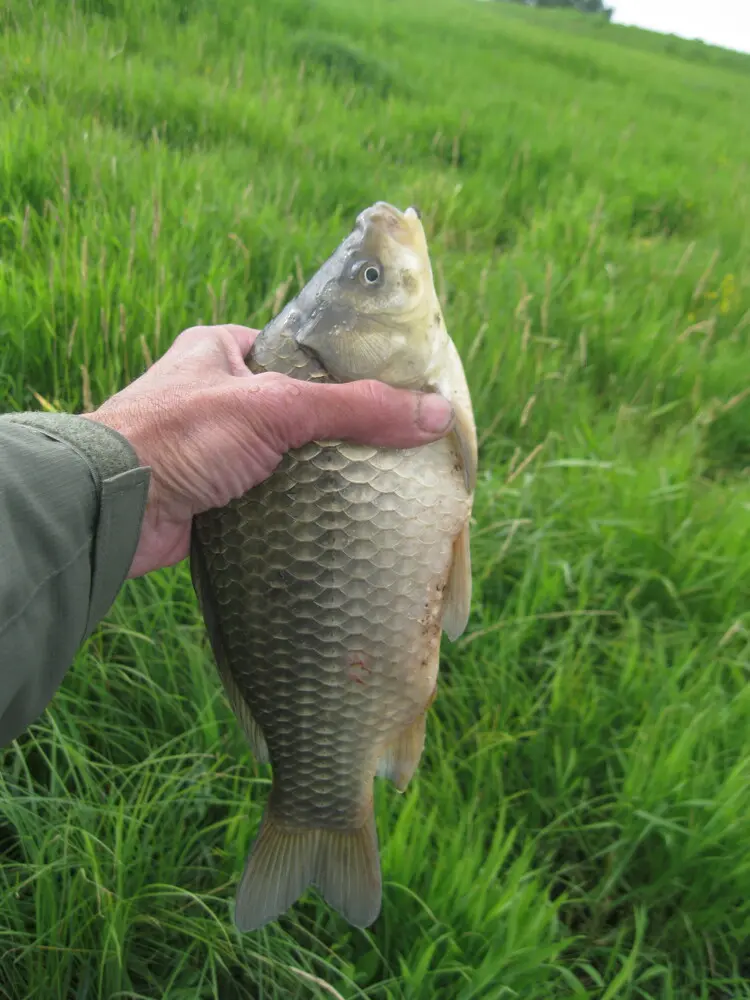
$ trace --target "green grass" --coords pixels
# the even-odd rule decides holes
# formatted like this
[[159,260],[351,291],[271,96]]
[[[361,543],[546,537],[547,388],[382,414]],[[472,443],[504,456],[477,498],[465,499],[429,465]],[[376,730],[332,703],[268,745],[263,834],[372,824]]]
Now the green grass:
[[391,1000],[530,998],[750,998],[750,394],[747,383],[750,324],[750,58],[566,14],[460,0],[221,0],[8,1],[0,14],[0,409],[91,406],[135,375],[186,326],[219,320],[261,325],[334,248],[361,209],[379,198],[422,208],[448,325],[466,361],[482,443],[474,534],[475,594],[469,631],[455,646],[447,643],[422,767],[405,797],[376,788],[385,885],[383,915],[372,932],[355,932],[310,896],[277,925],[243,939],[231,925],[234,890],[267,793],[269,774],[256,765],[220,693],[185,566],[130,584],[80,655],[45,716],[4,753],[0,773],[0,997],[35,1000],[331,997]]

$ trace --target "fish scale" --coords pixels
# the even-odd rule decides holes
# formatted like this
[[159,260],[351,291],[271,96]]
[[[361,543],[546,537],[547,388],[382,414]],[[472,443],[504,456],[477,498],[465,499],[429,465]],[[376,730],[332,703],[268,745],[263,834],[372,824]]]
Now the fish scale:
[[[193,579],[227,696],[258,758],[273,765],[272,787],[264,817],[239,887],[235,917],[241,929],[256,929],[285,911],[311,883],[354,925],[369,926],[380,910],[381,879],[373,809],[373,778],[386,775],[403,791],[417,765],[424,742],[425,713],[435,695],[442,630],[455,637],[465,627],[470,589],[468,523],[472,504],[476,441],[469,397],[457,352],[444,331],[419,218],[380,203],[359,217],[356,229],[302,291],[261,333],[246,361],[254,373],[273,371],[301,380],[344,381],[353,377],[393,378],[400,368],[411,373],[435,367],[436,388],[453,400],[457,420],[454,432],[433,443],[405,451],[317,440],[287,453],[274,473],[244,496],[194,519],[191,559]],[[349,317],[345,298],[359,259],[391,277],[386,300],[353,298]],[[402,328],[393,302],[406,295]]]
[[[368,802],[378,759],[390,739],[419,715],[435,688],[437,676],[436,647],[439,636],[439,604],[425,623],[425,611],[444,580],[453,538],[466,517],[467,497],[448,442],[442,441],[423,449],[400,452],[319,444],[289,453],[276,473],[249,496],[202,516],[197,531],[221,616],[224,655],[238,666],[234,678],[266,740],[274,771],[273,812],[289,827],[355,825]],[[452,489],[430,490],[436,461],[452,476]],[[326,529],[323,517],[334,497],[335,518]],[[333,718],[337,723],[335,737],[322,740]],[[425,632],[433,625],[433,641],[425,648]]]

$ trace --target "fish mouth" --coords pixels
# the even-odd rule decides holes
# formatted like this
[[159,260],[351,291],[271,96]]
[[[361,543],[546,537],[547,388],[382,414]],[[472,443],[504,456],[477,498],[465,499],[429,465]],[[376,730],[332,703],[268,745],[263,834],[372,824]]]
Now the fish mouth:
[[365,233],[369,231],[386,234],[400,243],[409,246],[422,242],[424,235],[421,222],[421,214],[415,206],[409,206],[404,212],[385,201],[380,201],[361,212],[357,218],[355,228]]

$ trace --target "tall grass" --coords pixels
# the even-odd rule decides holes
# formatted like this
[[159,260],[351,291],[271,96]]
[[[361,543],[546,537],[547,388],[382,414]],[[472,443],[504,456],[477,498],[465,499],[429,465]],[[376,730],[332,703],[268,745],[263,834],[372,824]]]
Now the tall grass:
[[79,656],[45,716],[3,754],[0,776],[0,995],[12,998],[303,998],[693,998],[750,997],[750,657],[750,391],[747,385],[750,326],[749,59],[572,15],[456,0],[225,0],[220,6],[200,0],[9,0],[0,15],[0,408],[88,409],[138,373],[188,324],[228,321],[262,325],[329,254],[362,208],[379,198],[422,209],[448,325],[466,361],[482,441],[474,539],[475,594],[468,633],[444,651],[439,697],[431,713],[424,762],[404,798],[376,789],[385,883],[383,914],[371,932],[355,932],[311,896],[271,928],[242,938],[230,922],[234,890],[267,793],[269,771],[256,765],[221,695],[184,565],[130,584]]

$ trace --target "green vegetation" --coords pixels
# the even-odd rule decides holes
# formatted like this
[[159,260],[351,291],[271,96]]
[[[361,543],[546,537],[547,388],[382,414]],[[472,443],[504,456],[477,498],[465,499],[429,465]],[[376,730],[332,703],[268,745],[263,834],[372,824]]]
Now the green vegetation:
[[230,922],[234,890],[267,793],[269,772],[255,764],[220,693],[185,566],[128,585],[96,635],[86,645],[46,715],[1,759],[0,996],[19,1000],[367,997],[373,1000],[750,997],[750,393],[749,58],[609,25],[603,18],[463,0],[77,0],[7,0],[0,17],[0,409],[91,406],[135,375],[187,325],[224,320],[261,325],[335,247],[358,211],[378,198],[422,208],[450,329],[466,361],[483,444],[474,534],[475,596],[469,632],[445,654],[423,765],[404,798],[379,782],[377,796],[385,885],[383,916],[371,933],[354,932],[312,896],[271,929],[242,939]]

